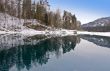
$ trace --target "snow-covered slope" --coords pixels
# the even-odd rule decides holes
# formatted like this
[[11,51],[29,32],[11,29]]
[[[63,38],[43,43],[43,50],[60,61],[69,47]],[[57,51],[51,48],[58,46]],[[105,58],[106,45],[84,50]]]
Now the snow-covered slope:
[[33,20],[30,20],[26,19],[28,20],[20,19],[17,18],[4,13],[0,13],[0,30],[3,31],[18,31],[22,30],[27,29],[27,27],[22,25],[25,23],[30,22],[33,24],[39,24],[37,21],[32,19]]
[[[72,30],[60,29],[51,28],[51,27],[40,24],[37,20],[31,19],[19,19],[17,18],[4,13],[0,13],[0,34],[19,34],[17,33],[30,36],[41,34],[47,35],[51,34],[52,35],[74,35],[74,31],[76,30]],[[36,25],[34,26],[38,25],[44,27],[45,27],[45,29],[40,31],[27,27],[26,25],[29,25],[27,24],[32,25]]]
[[87,31],[95,31],[106,32],[110,31],[110,17],[105,17],[107,18],[101,18],[89,23],[85,24],[82,25],[82,29],[86,30]]
[[108,26],[109,25],[110,27],[110,17],[105,17],[107,18],[101,18],[89,23],[82,25],[84,27],[93,27],[104,26]]
[[11,16],[7,14],[1,13],[0,14],[0,30],[5,31],[10,31],[8,30],[12,31],[13,30],[14,31],[19,29],[24,28],[23,25],[23,20],[21,20],[17,18]]

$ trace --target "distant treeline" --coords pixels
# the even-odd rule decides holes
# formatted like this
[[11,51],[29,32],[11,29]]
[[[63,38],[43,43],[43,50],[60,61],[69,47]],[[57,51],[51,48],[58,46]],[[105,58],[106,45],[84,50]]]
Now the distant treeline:
[[17,17],[21,19],[37,19],[40,23],[44,25],[49,26],[56,28],[60,28],[71,29],[80,29],[80,21],[77,21],[77,20],[76,16],[71,14],[70,12],[64,11],[63,16],[61,16],[60,9],[57,9],[56,12],[50,10],[50,6],[48,1],[46,0],[36,0],[38,1],[34,0],[35,1],[29,0],[12,0],[14,1],[10,0],[0,0],[0,11],[6,13],[7,13],[13,16]]

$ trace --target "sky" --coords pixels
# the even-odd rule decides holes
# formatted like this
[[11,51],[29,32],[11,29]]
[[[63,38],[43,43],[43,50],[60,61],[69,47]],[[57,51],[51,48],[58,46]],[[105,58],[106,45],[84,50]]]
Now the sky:
[[82,24],[84,24],[95,20],[99,18],[105,17],[109,17],[110,15],[110,0],[49,0],[49,3],[51,7],[51,10],[61,9],[61,12],[63,12],[63,10],[66,10],[72,13],[73,14],[75,14],[78,20],[81,21]]

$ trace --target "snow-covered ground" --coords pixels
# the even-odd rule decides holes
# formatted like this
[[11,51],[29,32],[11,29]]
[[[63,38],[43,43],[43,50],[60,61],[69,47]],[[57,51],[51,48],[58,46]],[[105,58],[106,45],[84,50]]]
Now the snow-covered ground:
[[39,31],[32,29],[28,28],[25,26],[22,25],[27,22],[31,22],[31,24],[38,24],[47,28],[52,28],[41,24],[36,20],[31,19],[29,20],[30,19],[25,20],[23,19],[19,19],[17,18],[4,13],[0,13],[0,34],[21,34],[27,36],[42,35],[48,35],[61,36],[76,35],[77,32],[78,35],[82,34],[87,35],[95,35],[102,36],[106,36],[110,37],[110,32],[92,32],[82,31],[78,31],[76,32],[76,30],[72,30],[60,29],[53,29],[49,30],[45,29],[44,31]]
[[101,36],[105,36],[110,37],[110,32],[93,32],[81,31],[77,31],[77,34],[82,35],[80,34],[85,35],[92,35]]
[[24,29],[26,30],[18,31],[7,31],[9,32],[5,31],[0,31],[0,34],[20,34],[25,36],[29,36],[42,35],[47,35],[58,36],[62,36],[75,35],[75,30],[67,30],[63,29],[57,30],[59,29],[55,30],[50,31],[52,30],[39,31],[32,29]]
[[0,13],[0,30],[3,31],[20,31],[26,29],[27,29],[27,27],[22,25],[24,25],[24,23],[31,22],[31,24],[40,24],[36,21],[38,20],[30,19],[19,19],[17,18],[4,13]]
[[[69,30],[61,29],[51,29],[51,27],[46,26],[41,24],[36,20],[32,19],[24,19],[26,20],[22,19],[19,19],[15,17],[9,15],[5,13],[0,13],[0,34],[21,34],[27,36],[42,35],[57,35],[55,36],[60,35],[62,36],[67,35],[73,35],[74,31],[73,33],[73,30]],[[48,28],[43,31],[39,31],[32,29],[29,28],[25,26],[24,27],[24,23],[30,23],[34,25],[38,24],[39,25],[44,26],[42,27]],[[52,30],[46,30],[49,29],[50,29]]]
[[36,35],[41,35],[39,34],[44,35],[48,35],[61,36],[75,35],[92,35],[101,36],[105,36],[110,37],[110,32],[91,32],[83,31],[69,30],[64,29],[51,31],[49,30],[42,31],[38,31],[30,29],[31,30],[25,30],[17,33],[20,33],[24,35],[31,35],[29,36]]
[[75,35],[91,35],[104,36],[110,37],[110,32],[91,32],[83,31],[69,30],[63,29],[57,30],[59,29],[55,30],[50,31],[52,30],[39,31],[31,29],[26,29],[18,32],[16,31],[17,32],[11,31],[6,32],[8,31],[0,31],[0,34],[21,34],[25,36],[29,36],[42,35],[47,35],[58,36],[62,36]]

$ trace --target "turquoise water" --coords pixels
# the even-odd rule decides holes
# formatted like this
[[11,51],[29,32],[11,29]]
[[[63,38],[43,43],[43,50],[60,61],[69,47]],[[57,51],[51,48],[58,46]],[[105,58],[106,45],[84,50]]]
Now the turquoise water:
[[63,37],[59,36],[58,37],[54,36],[43,36],[39,35],[39,36],[28,37],[24,37],[20,35],[1,35],[0,37],[2,36],[0,43],[1,48],[0,49],[0,71],[110,71],[110,38],[108,37],[90,36],[84,36],[86,35],[78,36],[67,36]]

